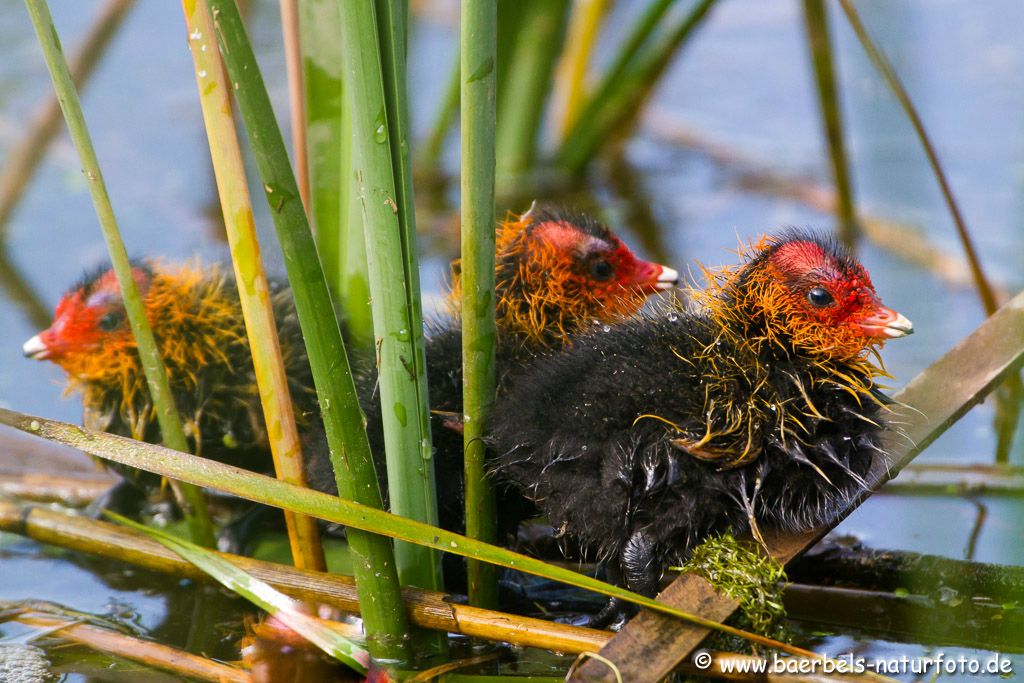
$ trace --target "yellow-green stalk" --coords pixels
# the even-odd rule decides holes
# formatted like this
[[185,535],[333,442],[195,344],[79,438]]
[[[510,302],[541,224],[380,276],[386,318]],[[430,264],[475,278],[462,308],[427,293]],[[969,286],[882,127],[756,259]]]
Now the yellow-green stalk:
[[[206,7],[200,0],[182,0],[200,99],[228,241],[231,250],[237,288],[247,332],[268,437],[278,478],[305,487],[301,443],[295,419],[272,306],[269,286],[263,267],[243,161],[235,129],[229,86],[217,46],[212,20]],[[317,522],[313,519],[286,511],[285,516],[293,559],[297,567],[326,571]]]
[[579,0],[573,4],[563,51],[556,75],[556,80],[554,89],[557,137],[561,141],[578,118],[583,102],[586,88],[589,63],[595,46],[601,25],[610,7],[610,0]]

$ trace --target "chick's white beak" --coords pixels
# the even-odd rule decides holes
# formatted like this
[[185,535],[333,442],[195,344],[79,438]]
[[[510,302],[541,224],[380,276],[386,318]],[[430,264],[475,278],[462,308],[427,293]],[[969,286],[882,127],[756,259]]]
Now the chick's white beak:
[[913,333],[913,325],[911,321],[902,314],[897,314],[896,319],[890,322],[885,326],[884,331],[886,335],[893,338],[897,338],[907,336]]
[[665,290],[673,288],[677,285],[679,278],[678,272],[676,270],[666,266],[661,266],[661,272],[657,279],[655,286],[656,290]]
[[24,343],[22,349],[25,356],[32,359],[39,360],[43,360],[47,358],[49,354],[49,349],[38,334],[37,334]]

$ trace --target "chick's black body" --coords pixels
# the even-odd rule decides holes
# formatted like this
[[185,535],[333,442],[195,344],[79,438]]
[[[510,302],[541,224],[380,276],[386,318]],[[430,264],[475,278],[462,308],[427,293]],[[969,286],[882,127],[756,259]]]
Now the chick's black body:
[[[586,215],[557,209],[536,207],[517,219],[504,222],[498,229],[495,267],[497,340],[496,350],[497,394],[503,393],[507,378],[547,350],[562,348],[571,333],[591,327],[595,320],[619,320],[638,311],[649,294],[676,284],[676,271],[637,259],[608,227]],[[441,527],[461,533],[465,531],[464,461],[461,322],[457,313],[428,324],[425,346],[439,520]],[[387,482],[380,399],[374,374],[365,374],[359,379],[359,394],[367,419],[367,429],[380,481]],[[536,507],[515,488],[499,481],[497,488],[499,541],[513,535],[520,521],[536,514]],[[446,555],[444,572],[449,589],[458,590],[465,588],[465,569],[462,559]],[[324,481],[331,470],[315,462],[310,468],[310,481],[319,489],[333,491],[333,481]],[[460,306],[460,267],[457,261],[453,268],[454,282],[449,298],[453,312]]]
[[[818,376],[814,367],[768,349],[758,361],[767,371],[756,388],[741,374],[727,380],[729,396],[722,398],[737,406],[756,400],[790,413],[790,422],[754,426],[753,442],[762,450],[753,462],[733,468],[702,460],[674,443],[677,425],[683,433],[698,436],[706,433],[706,389],[713,382],[700,363],[687,363],[682,358],[700,358],[711,345],[723,358],[736,353],[707,318],[674,315],[626,323],[606,332],[595,332],[577,339],[571,352],[545,358],[520,375],[496,406],[491,437],[499,478],[520,488],[548,517],[551,524],[618,567],[631,588],[653,595],[664,567],[685,561],[693,547],[708,535],[728,530],[749,531],[751,515],[759,527],[797,531],[811,529],[831,519],[863,486],[862,480],[878,450],[879,405],[867,396],[858,396],[829,383],[832,377]],[[796,412],[807,406],[802,392],[813,386],[811,400],[822,417]]]
[[[881,451],[883,399],[871,381],[879,370],[867,360],[868,337],[858,353],[853,329],[878,336],[867,315],[898,315],[880,305],[864,271],[835,245],[801,233],[764,250],[706,299],[703,312],[665,311],[580,335],[565,352],[549,354],[513,377],[495,405],[489,432],[497,478],[515,486],[536,503],[560,535],[602,559],[612,576],[636,591],[653,595],[665,567],[684,562],[698,542],[719,532],[806,531],[829,521],[865,488],[864,477]],[[802,324],[799,310],[810,298],[821,303],[824,285],[843,303],[827,302]],[[809,257],[839,272],[836,282],[819,278],[819,263],[802,264]],[[852,350],[839,355],[827,342],[829,334]],[[824,341],[813,349],[800,335],[809,330]],[[799,269],[799,277],[778,276],[778,268]],[[843,298],[844,286],[862,298]],[[889,336],[910,333],[902,328]]]

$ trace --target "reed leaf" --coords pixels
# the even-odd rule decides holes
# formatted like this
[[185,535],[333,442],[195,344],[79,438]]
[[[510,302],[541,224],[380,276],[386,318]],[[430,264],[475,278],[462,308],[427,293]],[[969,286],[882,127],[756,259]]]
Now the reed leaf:
[[[392,274],[390,288],[404,283],[405,317],[399,329],[387,328],[379,337],[397,334],[397,350],[392,377],[399,380],[395,396],[400,397],[409,412],[406,421],[396,414],[390,428],[402,432],[388,447],[389,489],[392,511],[437,526],[438,517],[429,403],[413,185],[410,154],[407,84],[408,0],[374,0],[388,141],[397,208],[399,245],[404,269],[399,279]],[[399,543],[395,549],[399,579],[403,584],[438,590],[443,586],[440,554],[421,547]],[[416,648],[419,655],[447,653],[447,639],[440,634],[421,632]],[[379,146],[369,140],[370,130],[363,128],[367,138],[353,141],[356,148],[365,145],[372,156]],[[403,487],[395,488],[392,469],[397,474]],[[381,236],[380,224],[375,222],[374,236]],[[392,250],[395,242],[389,239],[386,249]],[[353,123],[360,118],[353,109]],[[378,240],[375,249],[383,246]]]
[[840,239],[851,248],[856,242],[860,231],[856,219],[850,170],[844,139],[844,128],[834,70],[832,43],[829,31],[828,12],[823,0],[803,0],[804,16],[810,53],[826,140],[829,151],[837,197],[838,231]]
[[[190,46],[196,73],[197,84],[229,246],[266,426],[276,472],[279,478],[301,486],[306,486],[300,439],[297,428],[275,322],[269,285],[263,266],[242,156],[235,129],[229,83],[215,41],[213,24],[206,6],[198,0],[182,0]],[[286,512],[285,516],[292,554],[296,566],[322,570],[326,567],[316,520]]]
[[565,42],[565,46],[556,74],[554,93],[555,102],[553,108],[556,114],[556,132],[559,140],[563,140],[570,127],[577,121],[583,102],[586,88],[589,63],[599,34],[601,25],[611,6],[610,0],[581,0],[573,3]]
[[[497,12],[494,4],[485,0],[463,0],[460,33],[462,73],[461,84],[461,148],[462,152],[461,199],[461,288],[466,536],[492,543],[496,540],[497,516],[493,485],[485,475],[484,429],[495,395],[496,384],[495,263],[495,152]],[[468,563],[469,597],[472,605],[492,608],[497,602],[497,584],[493,566],[472,561]]]
[[667,67],[673,57],[703,23],[716,0],[699,0],[688,13],[664,27],[658,40],[651,38],[661,17],[671,4],[671,0],[654,0],[637,23],[620,52],[619,57],[605,73],[558,151],[556,158],[557,165],[573,173],[579,173],[609,140],[621,138],[628,122],[637,115],[661,74]]
[[[405,88],[398,71],[404,72],[404,49],[398,40],[381,47],[372,1],[358,0],[341,4],[343,54],[348,107],[352,120],[352,159],[366,240],[377,356],[380,400],[387,460],[390,508],[397,514],[420,521],[436,522],[437,514],[427,403],[421,317],[418,306],[418,276],[414,276],[416,263],[411,200],[407,163],[394,164],[403,154],[404,129],[403,98],[395,92]],[[442,585],[438,558],[433,554],[406,544],[396,544],[395,552],[399,578],[403,584],[436,589]],[[387,25],[394,26],[405,21],[393,12]],[[388,58],[382,61],[382,47],[387,47]],[[389,83],[392,96],[388,99],[384,86]],[[381,74],[385,64],[390,75]]]
[[[349,363],[329,293],[282,138],[253,51],[234,0],[206,0],[211,9],[220,48],[234,87],[280,242],[316,387],[340,496],[380,509],[381,498]],[[364,619],[371,653],[375,658],[403,660],[408,656],[404,638],[408,628],[401,601],[391,544],[386,538],[355,532],[348,535],[360,597],[365,600]]]
[[319,619],[303,612],[301,603],[280,592],[265,582],[249,574],[218,554],[182,540],[167,532],[149,527],[108,511],[107,516],[113,520],[146,535],[193,564],[228,589],[248,600],[274,617],[328,655],[342,662],[359,674],[365,674],[369,661],[368,652],[326,625]]
[[[496,138],[498,172],[509,182],[517,175],[529,170],[535,159],[538,138],[548,95],[551,91],[554,67],[561,45],[569,7],[568,0],[518,0],[523,6],[511,52],[506,56],[512,64],[497,94],[499,99]],[[471,78],[473,73],[467,66],[465,78]]]
[[[705,628],[716,630],[797,655],[816,657],[813,653],[673,608],[661,602],[568,569],[356,502],[296,486],[276,479],[185,453],[172,458],[167,448],[110,434],[92,431],[75,425],[0,408],[0,423],[53,442],[63,444],[97,457],[221,491],[246,499],[345,525],[350,542],[356,530],[382,535],[541,577],[630,602]],[[372,598],[364,599],[357,577],[363,615],[374,606]]]
[[[897,73],[885,55],[877,46],[860,19],[858,12],[848,0],[840,0],[840,4],[851,27],[865,51],[902,107],[921,144],[949,211],[965,253],[975,286],[986,314],[991,317],[998,309],[998,301],[994,290],[984,272],[970,233],[934,146],[919,114]],[[1020,419],[1020,409],[1024,394],[1024,384],[1019,373],[1013,373],[1007,379],[1004,389],[997,394],[995,423],[997,433],[996,462],[1008,463],[1015,432]]]
[[[171,392],[165,368],[147,319],[145,309],[132,274],[132,269],[85,120],[76,88],[64,57],[46,0],[26,0],[26,6],[41,48],[74,145],[79,156],[124,302],[131,329],[133,333],[163,441],[170,449],[188,453],[189,448],[182,423]],[[214,542],[213,528],[201,491],[192,486],[175,484],[192,539],[203,545],[212,546]]]

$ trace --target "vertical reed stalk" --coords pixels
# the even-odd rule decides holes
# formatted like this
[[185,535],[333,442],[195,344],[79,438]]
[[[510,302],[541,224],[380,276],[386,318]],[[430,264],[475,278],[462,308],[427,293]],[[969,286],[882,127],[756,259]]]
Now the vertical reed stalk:
[[[375,338],[379,364],[378,378],[387,462],[390,507],[395,514],[436,525],[437,516],[427,408],[421,320],[418,307],[418,279],[409,273],[415,270],[415,237],[404,230],[413,226],[404,129],[404,95],[397,94],[404,86],[404,17],[400,7],[382,8],[386,14],[380,23],[394,32],[386,45],[380,45],[373,1],[353,0],[341,4],[343,62],[345,67],[346,103],[352,119],[352,164],[366,242]],[[435,589],[441,587],[440,566],[437,555],[405,543],[396,543],[395,552],[398,574],[403,584]],[[385,86],[392,95],[388,101]]]
[[[189,43],[196,71],[197,85],[229,244],[233,259],[235,278],[247,331],[266,428],[278,477],[291,483],[306,487],[301,448],[281,352],[268,281],[264,272],[242,157],[235,129],[229,83],[216,46],[213,24],[205,5],[198,0],[183,0]],[[295,567],[326,571],[318,526],[315,520],[286,510],[285,517]]]
[[[408,422],[419,421],[418,427],[399,423],[404,433],[396,458],[401,468],[399,475],[411,487],[421,487],[403,498],[402,505],[415,518],[433,525],[438,523],[435,476],[432,446],[416,233],[415,210],[410,154],[407,85],[408,0],[375,0],[375,8],[391,163],[398,208],[398,234],[404,269],[404,293],[409,341],[400,351],[403,368],[403,398],[413,410]],[[402,583],[443,591],[440,554],[417,545],[396,543],[396,558]],[[447,653],[447,638],[441,634],[421,630],[416,641],[418,654],[442,655]]]
[[[164,443],[169,448],[183,452],[190,451],[170,387],[165,369],[146,316],[146,312],[132,274],[132,267],[126,252],[73,80],[64,57],[46,0],[26,0],[26,5],[46,61],[73,142],[80,159],[124,301],[129,323],[136,341],[140,358]],[[201,491],[192,485],[175,483],[192,538],[199,545],[212,546],[214,542],[213,528]]]
[[300,43],[300,21],[298,0],[280,0],[279,4],[288,83],[290,110],[290,123],[297,182],[302,202],[308,213],[310,208],[310,186],[305,105],[301,48]]
[[[509,57],[511,63],[503,89],[499,94],[501,100],[496,139],[498,169],[502,176],[510,178],[528,170],[534,161],[539,133],[548,95],[551,91],[553,68],[560,48],[569,6],[567,0],[519,0],[524,6],[518,33]],[[467,69],[463,73],[473,73]]]
[[[990,316],[999,308],[997,298],[983,270],[969,231],[934,147],[917,110],[892,65],[870,36],[860,19],[858,12],[848,0],[840,0],[840,4],[861,45],[882,76],[902,107],[917,135],[938,183],[965,252],[974,282],[986,314]],[[1024,391],[1020,373],[1012,373],[1005,382],[1004,389],[997,394],[996,417],[997,444],[996,455],[997,462],[1008,462],[1014,434],[1019,420],[1019,412]]]
[[[0,239],[5,235],[8,222],[46,151],[59,129],[61,118],[61,108],[55,96],[45,103],[40,111],[34,116],[24,138],[5,154],[4,165],[0,172]],[[76,88],[81,89],[85,84],[133,5],[135,0],[108,0],[81,46],[72,57],[69,67]]]
[[[323,273],[282,138],[253,51],[234,0],[206,0],[211,9],[218,41],[247,130],[281,246],[316,386],[340,496],[380,509],[381,499],[349,363]],[[390,540],[349,528],[348,539],[371,654],[377,658],[403,660],[407,658],[406,637],[408,626],[401,599]]]
[[804,0],[804,14],[812,65],[814,71],[824,130],[829,151],[837,197],[838,231],[840,238],[846,245],[853,247],[860,236],[856,219],[851,176],[844,140],[844,129],[834,70],[827,9],[823,0]]
[[[496,339],[494,290],[495,200],[496,37],[497,15],[494,3],[487,0],[463,0],[461,22],[461,62],[463,66],[461,84],[462,211],[461,226],[463,390],[465,469],[466,536],[493,543],[496,535],[496,512],[494,490],[485,474],[484,426],[495,395],[496,378],[495,355]],[[468,563],[470,601],[472,605],[491,608],[497,604],[497,587],[494,567],[471,559]]]
[[671,1],[667,0],[656,0],[639,20],[616,61],[608,70],[558,151],[557,164],[573,173],[579,173],[608,140],[622,137],[630,122],[639,112],[662,72],[667,68],[672,58],[702,24],[716,0],[699,0],[688,13],[664,29],[662,38],[651,45],[644,47]]
[[583,103],[589,64],[602,22],[610,6],[609,0],[579,0],[573,4],[565,42],[565,46],[557,72],[554,93],[557,102],[554,106],[557,118],[556,127],[557,140],[564,140],[568,131],[578,118]]

